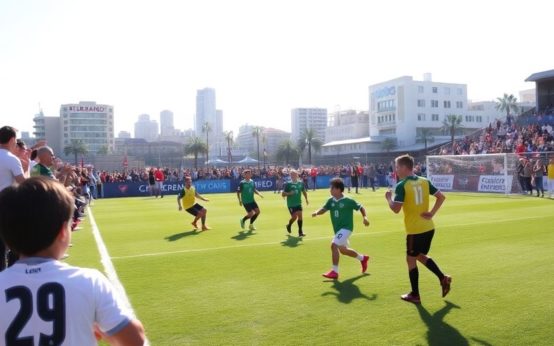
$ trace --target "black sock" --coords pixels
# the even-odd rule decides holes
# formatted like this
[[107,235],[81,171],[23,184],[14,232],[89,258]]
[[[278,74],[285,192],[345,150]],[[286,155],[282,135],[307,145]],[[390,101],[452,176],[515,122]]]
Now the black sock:
[[419,295],[419,291],[418,282],[419,276],[418,269],[417,267],[409,271],[409,276],[412,289],[411,293],[414,295],[420,296]]
[[242,221],[245,222],[246,222],[246,220],[250,217],[246,216],[244,217],[243,217]]
[[297,222],[298,224],[299,232],[302,233],[303,220],[298,220]]
[[425,265],[428,269],[434,273],[441,281],[444,277],[444,275],[439,268],[435,262],[430,258],[426,261]]
[[203,226],[205,225],[206,217],[207,216],[203,216],[201,219],[201,222]]
[[293,223],[295,221],[292,219],[290,219],[288,223],[289,228]]
[[257,218],[259,214],[254,214],[256,215],[252,216],[250,220],[250,224],[253,224]]

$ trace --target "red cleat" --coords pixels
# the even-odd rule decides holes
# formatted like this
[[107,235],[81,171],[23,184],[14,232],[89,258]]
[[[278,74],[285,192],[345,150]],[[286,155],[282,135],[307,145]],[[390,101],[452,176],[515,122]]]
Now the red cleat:
[[338,279],[339,275],[338,273],[333,270],[331,270],[328,272],[321,275],[324,277],[330,279]]
[[362,260],[361,263],[362,269],[362,273],[365,273],[367,269],[369,258],[369,256],[364,255]]
[[441,282],[442,292],[442,297],[444,297],[449,293],[452,280],[452,277],[448,275],[445,275],[442,280]]
[[410,292],[410,293],[402,295],[401,298],[403,300],[407,302],[410,302],[414,304],[421,304],[420,296],[419,295],[415,295]]

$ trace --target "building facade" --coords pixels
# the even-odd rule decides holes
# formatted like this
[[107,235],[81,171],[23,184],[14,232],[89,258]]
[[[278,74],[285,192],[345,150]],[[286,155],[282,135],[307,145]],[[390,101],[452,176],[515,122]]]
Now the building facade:
[[160,112],[160,135],[162,138],[166,137],[170,137],[175,135],[174,120],[174,113],[168,110],[164,110]]
[[211,88],[205,88],[203,89],[197,90],[196,101],[196,113],[194,123],[194,129],[197,136],[202,138],[206,138],[206,134],[203,130],[206,123],[208,123],[211,129],[208,134],[209,150],[211,156],[219,156],[226,155],[223,132],[223,111],[216,109],[216,96],[215,89]]
[[114,150],[114,111],[112,105],[98,104],[95,102],[80,102],[77,104],[63,104],[60,108],[60,134],[59,141],[62,148],[68,146],[72,140],[82,141],[86,145],[88,152],[93,154],[102,151],[106,150],[110,152]]
[[149,114],[140,114],[136,123],[135,121],[134,130],[134,138],[139,138],[144,139],[147,141],[153,141],[157,140],[158,136],[158,124],[156,120],[151,120]]
[[346,110],[330,113],[328,116],[328,125],[325,132],[325,138],[326,142],[338,141],[343,140],[368,137],[369,135],[369,112],[365,111]]
[[325,130],[327,126],[327,109],[323,108],[295,108],[291,110],[291,125],[292,135],[291,133],[292,140],[296,142],[308,128],[313,129],[315,133],[315,137],[319,139],[323,142],[325,141]]
[[33,119],[34,125],[34,130],[33,134],[37,141],[41,140],[45,140],[48,146],[52,148],[55,154],[59,156],[63,154],[63,147],[60,138],[62,138],[61,132],[60,117],[51,117],[45,116],[41,110]]

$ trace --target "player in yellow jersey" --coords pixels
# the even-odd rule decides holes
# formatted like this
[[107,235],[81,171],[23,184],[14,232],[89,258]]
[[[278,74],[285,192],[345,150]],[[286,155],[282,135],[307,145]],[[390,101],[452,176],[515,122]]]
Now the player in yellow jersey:
[[[390,190],[386,192],[385,197],[391,210],[398,214],[403,208],[404,214],[404,221],[407,234],[406,240],[407,254],[407,261],[412,292],[400,296],[403,300],[417,304],[421,303],[419,292],[419,277],[417,261],[423,264],[438,277],[442,290],[442,297],[446,296],[450,290],[451,277],[442,273],[437,264],[427,255],[430,249],[434,231],[433,217],[443,204],[445,197],[429,180],[418,176],[413,173],[414,159],[407,154],[395,158],[396,172],[400,181],[396,186],[394,201]],[[436,198],[433,208],[429,211],[429,198],[430,194]]]
[[548,189],[549,191],[549,198],[552,198],[554,195],[554,157],[550,158],[547,168]]
[[[183,189],[179,194],[177,200],[178,206],[180,212],[183,208],[189,213],[196,217],[192,223],[192,224],[195,229],[198,229],[197,222],[201,218],[202,228],[202,232],[210,229],[206,224],[206,217],[207,211],[204,207],[197,203],[195,203],[197,197],[198,198],[204,201],[210,201],[206,198],[205,198],[196,192],[195,188],[192,185],[192,181],[191,177],[185,177],[185,185]],[[183,201],[183,205],[181,205],[181,198]]]

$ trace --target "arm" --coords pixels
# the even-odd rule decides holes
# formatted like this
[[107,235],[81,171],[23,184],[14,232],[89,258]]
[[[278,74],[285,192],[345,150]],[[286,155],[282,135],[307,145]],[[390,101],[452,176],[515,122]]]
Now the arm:
[[111,345],[135,345],[140,346],[144,345],[145,339],[145,334],[143,326],[140,321],[135,319],[130,321],[126,326],[116,333],[114,335],[110,336],[100,330],[100,329],[96,324],[94,330],[96,335],[103,339]]
[[183,198],[183,197],[180,193],[177,197],[178,210],[181,211],[182,209],[181,199]]
[[399,213],[402,208],[402,203],[393,201],[392,198],[392,193],[389,189],[385,194],[385,199],[387,200],[389,208],[395,213]]
[[309,205],[308,196],[306,191],[304,188],[303,193],[304,197],[307,205]]
[[240,186],[239,189],[237,191],[237,196],[239,203],[240,206],[242,206],[241,194],[240,193]]
[[261,198],[265,198],[263,196],[258,190],[254,189],[254,193],[261,197]]
[[201,199],[202,201],[206,201],[206,202],[210,200],[206,198],[205,198],[202,196],[197,192],[195,192],[195,197]]
[[436,213],[441,207],[444,202],[446,198],[444,194],[443,194],[439,191],[437,191],[434,196],[436,197],[436,200],[434,205],[431,211],[422,213],[421,216],[426,219],[430,220]]
[[363,218],[363,222],[365,226],[369,226],[369,221],[367,217],[366,211],[364,207],[361,207],[360,210],[360,212]]
[[24,175],[19,175],[14,177],[15,181],[19,184],[23,183],[25,179]]
[[324,208],[320,208],[320,209],[312,213],[312,217],[317,217],[315,216],[321,215],[325,213],[326,213],[327,210]]

